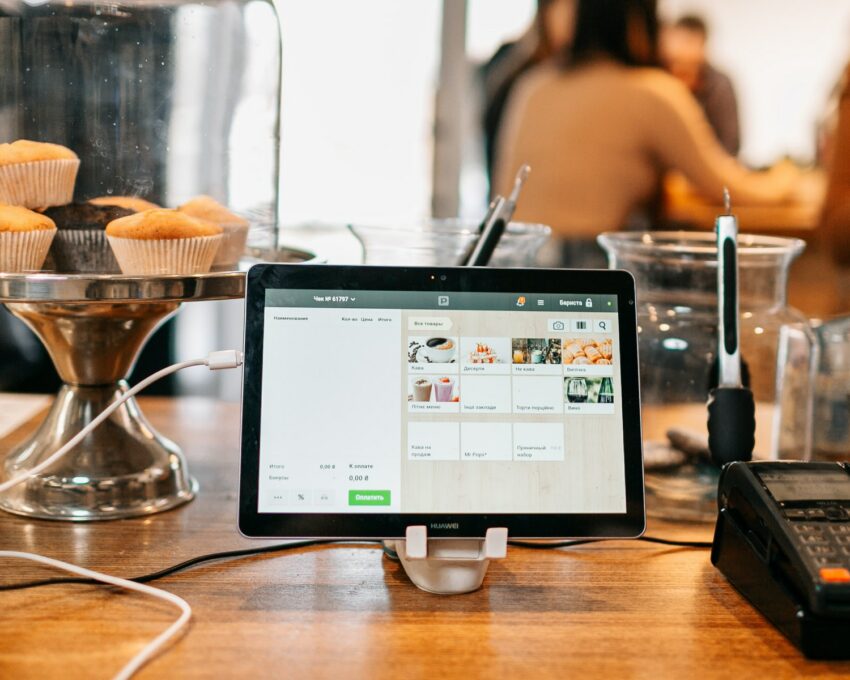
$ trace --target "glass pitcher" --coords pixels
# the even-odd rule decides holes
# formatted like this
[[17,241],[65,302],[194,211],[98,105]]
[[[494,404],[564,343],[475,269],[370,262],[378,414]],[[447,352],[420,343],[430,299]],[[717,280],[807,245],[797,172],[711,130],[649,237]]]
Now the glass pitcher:
[[[710,521],[716,517],[715,491],[718,471],[707,458],[707,395],[717,380],[717,253],[714,234],[701,232],[623,232],[602,234],[598,240],[607,253],[610,267],[629,270],[636,278],[642,404],[648,512],[665,518]],[[799,239],[741,235],[739,239],[740,333],[745,379],[749,381],[756,403],[756,428],[755,459],[808,459],[811,453],[813,388],[817,354],[815,336],[805,316],[787,305],[786,288],[789,266],[806,245]]]

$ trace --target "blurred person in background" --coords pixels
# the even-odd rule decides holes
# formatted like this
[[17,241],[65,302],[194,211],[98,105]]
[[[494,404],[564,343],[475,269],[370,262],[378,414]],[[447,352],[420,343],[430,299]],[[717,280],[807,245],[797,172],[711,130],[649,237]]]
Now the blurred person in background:
[[729,77],[712,66],[707,60],[706,49],[708,30],[704,20],[694,15],[682,16],[674,25],[663,28],[661,35],[661,58],[669,72],[683,82],[699,103],[718,139],[728,153],[736,157],[740,148],[740,137],[738,107],[734,87]]
[[514,41],[501,45],[489,61],[480,68],[480,75],[484,96],[482,123],[484,135],[486,164],[488,179],[492,183],[493,160],[496,141],[502,122],[505,105],[514,85],[521,76],[534,67],[562,53],[571,36],[575,0],[538,0],[535,18],[524,34]]
[[766,173],[751,173],[721,147],[697,101],[680,81],[660,68],[657,49],[658,25],[655,0],[578,0],[574,35],[558,65],[543,65],[526,74],[517,84],[509,100],[497,148],[494,189],[506,195],[518,166],[526,162],[533,168],[515,215],[517,220],[550,224],[563,243],[562,265],[571,266],[605,266],[594,238],[604,231],[651,226],[658,212],[658,199],[664,172],[678,170],[708,199],[721,204],[724,185],[728,187],[735,204],[774,204],[790,199],[797,172],[786,164]]

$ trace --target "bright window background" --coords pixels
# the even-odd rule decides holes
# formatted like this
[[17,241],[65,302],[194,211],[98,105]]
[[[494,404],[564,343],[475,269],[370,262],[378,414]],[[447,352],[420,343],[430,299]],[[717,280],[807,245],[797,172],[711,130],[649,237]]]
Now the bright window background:
[[318,2],[280,0],[278,4],[283,42],[281,213],[283,225],[315,220],[328,222],[412,220],[430,214],[433,104],[439,63],[441,3],[435,0],[325,0]]
[[526,29],[532,21],[536,13],[537,0],[468,0],[467,19],[467,53],[470,60],[481,63],[488,60],[500,45],[518,38]]
[[791,0],[661,0],[659,7],[661,15],[673,20],[686,13],[697,13],[709,23],[709,51],[711,60],[732,78],[737,91],[742,137],[741,159],[755,166],[768,165],[784,154],[808,162],[815,156],[816,125],[824,112],[828,97],[850,55],[850,3],[846,0],[818,0],[811,2]]
[[[283,242],[287,244],[286,225],[320,222],[339,224],[351,222],[411,222],[430,215],[434,101],[439,65],[442,3],[437,0],[322,0],[277,0],[282,36],[281,176],[280,210]],[[214,347],[241,347],[243,308],[241,301],[195,303],[184,305],[179,316],[176,349],[178,359],[192,358]],[[181,390],[188,393],[211,393],[231,401],[240,399],[240,372],[185,371],[179,378]]]

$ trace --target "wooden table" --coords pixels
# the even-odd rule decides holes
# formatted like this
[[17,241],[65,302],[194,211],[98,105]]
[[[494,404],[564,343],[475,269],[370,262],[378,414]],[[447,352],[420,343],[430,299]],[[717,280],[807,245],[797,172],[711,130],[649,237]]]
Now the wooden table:
[[[189,600],[195,615],[186,635],[139,673],[141,678],[332,678],[340,680],[398,678],[647,677],[789,678],[807,676],[850,676],[850,662],[817,663],[807,661],[727,584],[709,562],[707,550],[669,548],[638,542],[613,541],[553,552],[510,548],[508,560],[492,563],[483,590],[466,596],[439,597],[415,589],[398,566],[372,547],[354,546],[314,549],[209,564],[160,581],[156,584]],[[181,509],[143,519],[90,524],[32,521],[0,513],[0,548],[33,551],[123,576],[142,574],[202,553],[258,544],[239,537],[235,529],[238,407],[197,399],[146,399],[141,404],[155,426],[182,445],[202,488],[197,499]],[[54,586],[0,594],[0,678],[108,678],[176,615],[171,606],[140,596],[92,586]],[[36,565],[11,560],[2,564],[1,582],[57,575]],[[666,526],[650,523],[651,534],[709,540],[711,528]],[[0,443],[5,451],[20,431]]]

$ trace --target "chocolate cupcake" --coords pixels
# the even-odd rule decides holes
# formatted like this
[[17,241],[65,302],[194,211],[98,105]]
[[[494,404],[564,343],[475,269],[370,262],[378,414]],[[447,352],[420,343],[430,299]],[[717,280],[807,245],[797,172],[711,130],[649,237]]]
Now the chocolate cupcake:
[[134,210],[113,206],[99,206],[88,203],[73,203],[48,209],[43,213],[54,221],[58,230],[50,250],[49,262],[56,271],[62,273],[119,273],[120,269],[105,234],[106,225],[113,220],[134,214]]
[[89,203],[100,206],[115,206],[128,209],[137,212],[141,212],[145,210],[158,209],[162,207],[147,200],[137,196],[103,196],[89,199]]

